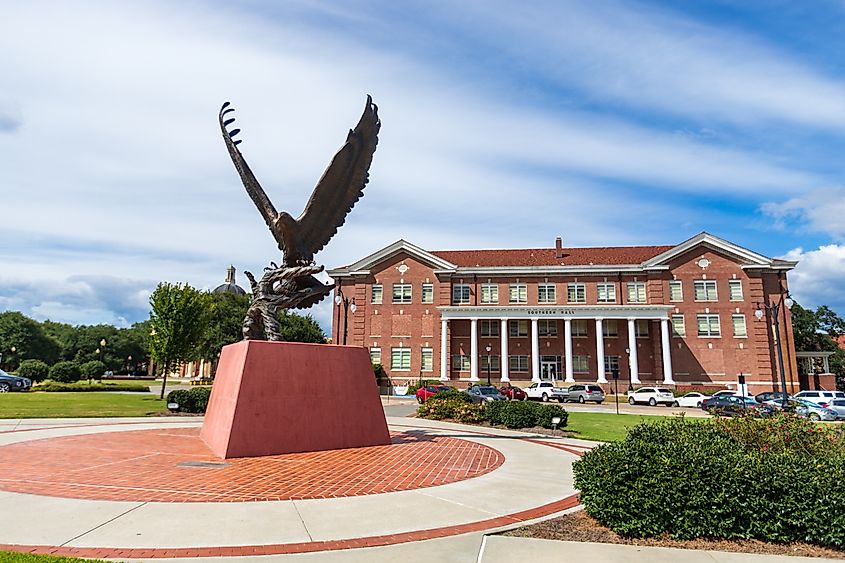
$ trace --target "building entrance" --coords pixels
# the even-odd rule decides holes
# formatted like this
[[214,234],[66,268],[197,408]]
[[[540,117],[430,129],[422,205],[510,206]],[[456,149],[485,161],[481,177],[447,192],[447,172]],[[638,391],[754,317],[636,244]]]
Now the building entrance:
[[558,375],[557,368],[558,363],[554,357],[549,358],[550,357],[542,357],[540,364],[540,376],[541,380],[545,380],[552,381],[556,379]]

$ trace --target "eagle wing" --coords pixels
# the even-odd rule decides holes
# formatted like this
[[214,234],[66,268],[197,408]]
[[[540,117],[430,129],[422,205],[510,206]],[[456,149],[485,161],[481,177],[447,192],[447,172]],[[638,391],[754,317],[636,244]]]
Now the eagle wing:
[[349,132],[345,143],[334,157],[317,184],[303,212],[297,219],[299,225],[298,240],[301,249],[312,256],[321,250],[336,233],[355,204],[363,194],[363,190],[369,179],[368,173],[377,144],[380,125],[377,106],[372,102],[372,98],[368,94],[365,109],[357,126]]
[[237,146],[243,141],[234,139],[241,129],[226,129],[235,121],[234,117],[225,118],[227,114],[234,112],[234,108],[230,107],[230,101],[223,104],[219,113],[219,122],[221,130],[227,149],[248,194],[253,201],[276,239],[280,249],[284,251],[284,244],[274,227],[278,213],[248,165]]

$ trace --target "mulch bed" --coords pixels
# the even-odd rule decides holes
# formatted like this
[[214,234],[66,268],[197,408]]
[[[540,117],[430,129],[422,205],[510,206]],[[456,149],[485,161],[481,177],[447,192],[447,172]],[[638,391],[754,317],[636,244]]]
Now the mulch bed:
[[621,544],[658,547],[763,554],[814,557],[837,559],[845,559],[845,551],[811,545],[799,542],[787,544],[776,544],[753,540],[733,540],[701,539],[684,541],[671,539],[667,536],[652,538],[624,538],[599,523],[583,510],[502,533],[506,536],[585,542]]

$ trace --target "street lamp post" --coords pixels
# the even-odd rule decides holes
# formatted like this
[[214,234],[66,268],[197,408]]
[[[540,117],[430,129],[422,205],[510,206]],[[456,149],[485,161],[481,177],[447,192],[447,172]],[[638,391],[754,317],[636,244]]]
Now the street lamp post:
[[342,288],[338,286],[337,294],[335,297],[335,302],[337,306],[343,306],[343,335],[342,344],[347,345],[348,325],[348,311],[350,310],[354,314],[357,308],[354,298],[350,299],[343,294]]
[[489,387],[491,384],[491,378],[490,373],[491,367],[490,360],[491,358],[490,353],[492,349],[492,346],[488,343],[485,348],[485,349],[487,353],[487,384]]
[[790,309],[794,303],[788,292],[785,296],[781,295],[781,299],[779,303],[768,304],[764,303],[757,303],[757,308],[754,313],[757,320],[762,320],[765,314],[764,309],[773,317],[774,334],[776,342],[780,376],[782,399],[782,409],[786,406],[787,397],[785,371],[783,357],[782,344],[779,327],[779,313],[783,304]]
[[[631,360],[631,349],[626,347],[625,351],[627,356],[628,364],[628,375],[629,383],[627,392],[628,390],[629,394],[633,389],[632,379]],[[617,401],[618,403],[618,396]]]

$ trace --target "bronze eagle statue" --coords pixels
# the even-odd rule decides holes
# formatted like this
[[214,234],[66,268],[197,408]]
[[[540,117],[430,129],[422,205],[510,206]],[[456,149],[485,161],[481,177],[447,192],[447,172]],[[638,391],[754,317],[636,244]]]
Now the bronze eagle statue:
[[349,131],[345,143],[334,156],[316,186],[302,214],[295,219],[285,211],[278,212],[251,170],[238,147],[242,139],[235,139],[241,130],[231,127],[235,120],[230,114],[235,111],[227,100],[219,110],[219,124],[228,152],[248,194],[260,212],[283,254],[281,266],[272,262],[259,283],[247,272],[253,291],[253,301],[244,323],[244,338],[260,339],[263,332],[268,340],[281,340],[276,313],[279,308],[307,308],[322,300],[334,286],[321,283],[313,275],[324,268],[314,266],[313,256],[322,249],[336,233],[357,201],[361,198],[369,177],[369,170],[377,144],[381,124],[376,106],[368,94],[363,114],[355,128]]

